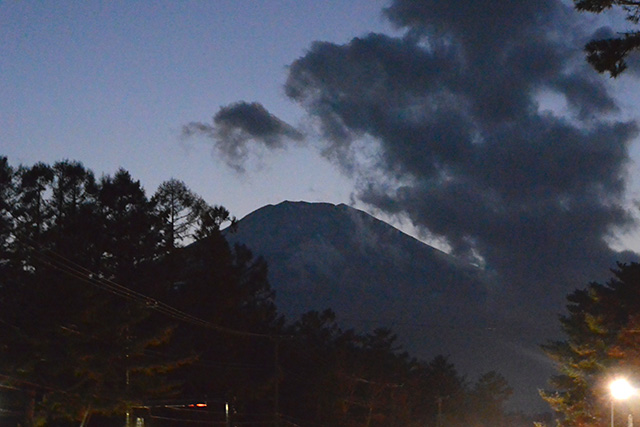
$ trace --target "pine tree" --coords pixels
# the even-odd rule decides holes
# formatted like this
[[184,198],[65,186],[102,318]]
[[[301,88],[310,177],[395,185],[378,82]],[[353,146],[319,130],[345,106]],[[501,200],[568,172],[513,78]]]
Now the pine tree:
[[346,398],[352,382],[346,383],[343,374],[346,370],[347,354],[351,353],[356,338],[352,331],[344,331],[337,325],[334,311],[327,309],[322,312],[312,311],[304,314],[286,329],[285,335],[292,337],[282,342],[281,361],[284,371],[280,389],[281,393],[280,400],[283,413],[304,420],[310,420],[323,425],[340,425],[339,421],[343,419]]
[[542,393],[543,397],[560,416],[560,425],[573,426],[593,426],[605,424],[609,416],[610,395],[607,387],[610,380],[619,372],[625,372],[630,375],[640,375],[640,358],[638,357],[636,332],[640,329],[640,319],[637,314],[640,310],[640,264],[619,264],[617,269],[613,271],[613,277],[605,284],[592,283],[585,289],[575,291],[568,296],[568,314],[561,317],[560,321],[567,338],[566,340],[546,343],[543,347],[548,356],[557,363],[559,373],[551,378],[550,382],[553,389]]
[[161,220],[163,240],[167,253],[171,253],[177,248],[192,241],[195,232],[198,228],[198,222],[200,215],[200,211],[204,203],[201,198],[194,193],[183,182],[175,179],[171,179],[162,183],[157,190],[152,199],[153,204],[157,214]]
[[478,427],[493,427],[508,426],[504,410],[504,405],[512,393],[512,389],[502,375],[494,371],[492,371],[482,375],[477,381],[470,392],[470,411],[474,416],[469,424]]
[[178,250],[183,261],[176,273],[176,279],[169,291],[169,297],[174,305],[181,310],[206,321],[215,327],[204,328],[186,323],[178,325],[172,346],[178,355],[195,357],[196,362],[175,373],[185,380],[184,395],[234,399],[245,414],[272,411],[273,381],[276,371],[274,356],[275,341],[269,337],[278,335],[281,323],[277,313],[267,276],[266,263],[260,258],[254,258],[250,251],[242,246],[230,247],[219,231],[187,247]]
[[12,215],[17,218],[16,227],[22,235],[38,241],[43,233],[48,228],[51,217],[51,210],[49,201],[46,197],[46,190],[50,188],[50,185],[53,180],[53,172],[50,166],[43,163],[38,163],[29,168],[25,167],[20,167],[17,172],[16,205],[12,211]]
[[[30,168],[22,167],[16,172],[14,203],[9,212],[14,219],[9,241],[13,255],[7,265],[14,273],[7,282],[2,283],[3,292],[0,298],[0,309],[8,338],[2,348],[2,372],[11,371],[14,385],[38,393],[38,405],[27,425],[50,423],[59,418],[80,420],[89,413],[115,414],[151,395],[171,392],[158,374],[170,369],[176,362],[157,356],[149,357],[148,349],[168,342],[171,329],[167,319],[151,318],[152,310],[131,298],[131,291],[149,290],[156,281],[153,262],[160,256],[158,231],[154,237],[155,216],[138,183],[132,181],[126,172],[120,170],[114,179],[106,177],[97,185],[92,173],[77,162],[58,162],[52,167],[39,163]],[[115,280],[125,286],[114,293]]]
[[6,259],[10,244],[10,235],[13,228],[13,219],[9,208],[14,204],[14,191],[13,187],[14,171],[8,163],[7,157],[0,156],[0,269],[4,264],[4,260]]
[[[640,31],[630,31],[628,32],[619,33],[614,37],[590,41],[585,47],[588,62],[600,73],[608,72],[612,77],[616,77],[624,71],[627,67],[626,59],[631,53],[640,49]],[[626,15],[626,19],[633,24],[637,24],[640,20],[640,3],[632,0],[573,0],[577,10],[589,12],[598,14],[613,8],[620,8]]]

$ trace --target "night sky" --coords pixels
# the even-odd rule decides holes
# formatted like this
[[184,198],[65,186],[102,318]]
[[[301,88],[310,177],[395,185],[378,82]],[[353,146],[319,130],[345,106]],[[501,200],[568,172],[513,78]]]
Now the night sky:
[[301,200],[351,204],[387,219],[403,220],[404,229],[484,268],[493,279],[490,292],[519,311],[526,301],[536,300],[527,313],[547,316],[563,306],[566,292],[607,275],[614,261],[637,259],[629,249],[640,249],[635,227],[637,190],[638,124],[637,63],[619,80],[596,74],[585,62],[581,47],[594,36],[621,30],[622,22],[614,16],[597,17],[576,13],[569,2],[553,0],[484,0],[222,1],[209,2],[0,2],[0,152],[14,165],[77,159],[99,175],[126,168],[151,194],[160,182],[174,176],[213,204],[223,204],[238,218],[268,203]]

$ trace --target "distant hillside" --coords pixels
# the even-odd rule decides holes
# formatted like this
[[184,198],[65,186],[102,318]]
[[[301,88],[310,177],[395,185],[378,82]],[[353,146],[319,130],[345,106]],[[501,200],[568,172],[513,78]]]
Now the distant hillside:
[[244,243],[257,255],[261,255],[268,261],[270,281],[276,292],[276,304],[290,320],[307,311],[331,308],[337,313],[339,324],[344,328],[352,327],[362,331],[370,331],[378,327],[388,327],[398,334],[400,341],[412,355],[425,359],[441,354],[449,356],[460,372],[474,376],[492,370],[502,372],[518,392],[514,400],[519,407],[544,408],[536,390],[542,387],[551,371],[537,348],[543,337],[537,338],[535,331],[525,331],[509,328],[491,291],[491,284],[482,271],[430,246],[359,210],[347,206],[324,203],[284,202],[259,209],[239,221],[237,232],[227,236],[231,243]]

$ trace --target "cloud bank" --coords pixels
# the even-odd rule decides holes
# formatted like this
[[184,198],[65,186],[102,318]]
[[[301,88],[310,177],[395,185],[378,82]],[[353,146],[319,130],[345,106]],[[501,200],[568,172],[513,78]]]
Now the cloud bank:
[[[631,254],[614,252],[605,241],[613,229],[631,224],[631,217],[623,206],[629,145],[639,130],[634,122],[615,120],[616,102],[608,93],[604,80],[586,65],[581,49],[587,36],[580,29],[580,16],[559,1],[551,0],[419,0],[395,0],[382,12],[402,35],[369,34],[342,45],[315,41],[305,55],[291,63],[285,87],[287,96],[306,110],[321,137],[323,154],[359,180],[355,198],[387,213],[408,216],[415,225],[445,239],[457,255],[478,261],[496,278],[493,292],[519,312],[521,305],[531,304],[532,311],[562,308],[566,293],[606,274],[616,260],[626,260]],[[240,104],[220,110],[215,119],[215,129],[191,123],[186,130],[214,135],[222,153],[231,159],[243,157],[250,139],[269,147],[280,147],[284,137],[298,141],[302,135],[255,104]],[[542,107],[549,98],[561,103],[561,113],[545,111]],[[371,154],[365,161],[359,153],[366,146]]]
[[199,135],[213,139],[215,151],[224,159],[227,164],[239,172],[244,171],[243,165],[249,153],[249,144],[261,145],[269,149],[283,148],[287,140],[300,141],[304,138],[302,133],[270,113],[259,103],[249,103],[242,101],[221,108],[213,117],[213,124],[198,122],[192,122],[183,126],[182,132],[183,136],[188,137]]
[[[635,123],[610,120],[617,107],[600,78],[585,65],[579,44],[566,35],[577,31],[576,16],[558,1],[480,1],[396,0],[383,13],[404,33],[401,38],[373,33],[344,45],[318,42],[291,65],[285,93],[317,119],[329,153],[344,153],[366,140],[379,145],[377,166],[389,180],[361,181],[357,198],[388,213],[406,214],[417,225],[445,238],[457,255],[481,258],[487,269],[495,271],[500,279],[499,293],[512,293],[516,302],[529,292],[538,300],[557,306],[568,289],[607,273],[614,259],[626,256],[612,251],[605,240],[613,227],[627,225],[631,219],[622,206],[630,140],[638,134]],[[539,109],[541,98],[550,94],[565,101],[566,113],[559,116]],[[335,159],[351,170],[360,168],[349,155]]]

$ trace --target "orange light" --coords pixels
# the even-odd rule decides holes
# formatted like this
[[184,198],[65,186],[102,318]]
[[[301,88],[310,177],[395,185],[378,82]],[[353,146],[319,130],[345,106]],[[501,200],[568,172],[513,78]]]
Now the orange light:
[[188,404],[187,407],[207,407],[207,404],[205,403],[198,403],[194,404]]

